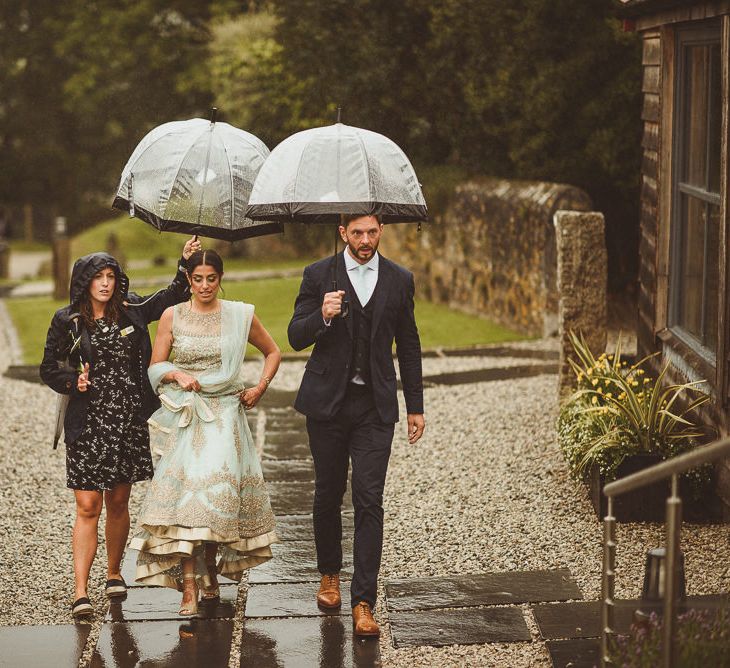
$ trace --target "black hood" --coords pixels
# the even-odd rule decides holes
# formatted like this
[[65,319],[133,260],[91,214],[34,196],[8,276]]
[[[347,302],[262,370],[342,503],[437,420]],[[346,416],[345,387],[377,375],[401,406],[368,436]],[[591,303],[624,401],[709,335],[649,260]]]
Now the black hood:
[[81,297],[88,287],[93,277],[100,271],[106,267],[112,268],[115,273],[117,282],[117,288],[121,293],[123,299],[127,299],[129,280],[114,257],[104,252],[97,252],[79,258],[74,264],[70,284],[70,304],[78,305]]

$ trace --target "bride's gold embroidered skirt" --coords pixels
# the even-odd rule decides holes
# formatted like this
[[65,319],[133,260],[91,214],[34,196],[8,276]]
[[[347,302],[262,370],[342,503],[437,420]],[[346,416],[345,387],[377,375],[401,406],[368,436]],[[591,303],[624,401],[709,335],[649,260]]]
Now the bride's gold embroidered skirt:
[[[237,395],[210,397],[186,394],[167,391],[161,395],[163,406],[150,420],[152,446],[161,456],[140,513],[139,529],[130,546],[139,551],[136,580],[143,583],[178,588],[182,573],[180,560],[193,556],[198,583],[208,587],[210,583],[203,549],[206,543],[218,543],[217,572],[238,581],[245,570],[269,560],[272,556],[270,545],[276,541],[275,522],[255,445],[244,413]],[[187,396],[187,405],[179,399],[183,396]]]

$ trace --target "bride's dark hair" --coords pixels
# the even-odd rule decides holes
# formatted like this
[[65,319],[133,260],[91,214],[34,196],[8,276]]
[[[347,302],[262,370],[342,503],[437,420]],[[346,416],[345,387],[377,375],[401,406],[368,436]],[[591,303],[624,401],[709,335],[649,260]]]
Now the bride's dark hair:
[[222,276],[224,272],[223,267],[223,261],[219,254],[214,250],[199,250],[191,254],[187,261],[187,275],[192,278],[192,274],[197,267],[206,265],[212,266],[219,275],[219,285],[222,294],[225,294],[222,284]]
[[192,275],[193,271],[199,266],[207,265],[213,267],[221,276],[224,272],[223,265],[223,261],[219,254],[214,250],[199,250],[191,254],[186,263],[188,275]]

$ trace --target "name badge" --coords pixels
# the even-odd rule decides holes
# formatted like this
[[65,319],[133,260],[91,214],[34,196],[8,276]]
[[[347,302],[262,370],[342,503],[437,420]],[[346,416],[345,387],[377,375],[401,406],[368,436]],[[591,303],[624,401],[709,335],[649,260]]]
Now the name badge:
[[134,326],[131,325],[121,330],[120,333],[122,336],[126,336],[130,334],[134,331]]

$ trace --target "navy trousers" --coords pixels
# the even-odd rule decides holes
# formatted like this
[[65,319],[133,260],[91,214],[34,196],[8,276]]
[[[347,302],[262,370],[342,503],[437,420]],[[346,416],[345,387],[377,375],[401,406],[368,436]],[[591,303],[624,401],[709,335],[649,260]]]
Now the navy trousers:
[[349,463],[352,462],[352,496],[354,511],[354,572],[351,584],[351,606],[363,601],[374,607],[377,595],[377,582],[381,559],[383,536],[383,493],[395,424],[382,422],[378,416],[370,388],[350,383],[342,406],[334,418],[324,421],[307,417],[307,427],[315,471],[315,492],[313,516],[318,569],[323,574],[337,574],[342,568],[342,540],[341,505],[347,482]]

